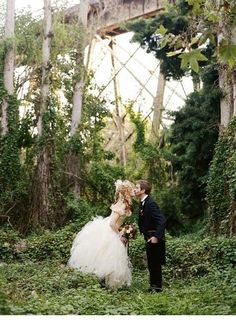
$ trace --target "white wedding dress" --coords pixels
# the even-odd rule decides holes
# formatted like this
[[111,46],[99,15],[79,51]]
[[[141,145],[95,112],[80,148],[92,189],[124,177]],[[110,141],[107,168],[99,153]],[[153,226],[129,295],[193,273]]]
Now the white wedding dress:
[[70,267],[75,268],[83,272],[94,274],[100,278],[105,280],[106,285],[112,289],[116,289],[126,285],[130,285],[131,281],[131,264],[127,253],[127,249],[120,239],[118,231],[124,220],[130,213],[125,212],[125,205],[122,200],[118,200],[118,202],[110,207],[112,212],[110,216],[105,218],[100,216],[96,217],[91,221],[85,225],[77,235],[73,243],[71,250],[71,255],[68,264]]

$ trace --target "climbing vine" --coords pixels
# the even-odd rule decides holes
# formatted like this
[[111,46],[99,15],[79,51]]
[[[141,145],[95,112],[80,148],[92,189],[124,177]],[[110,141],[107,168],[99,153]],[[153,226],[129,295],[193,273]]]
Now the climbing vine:
[[147,178],[153,185],[153,192],[156,192],[162,188],[165,184],[168,178],[167,170],[168,164],[163,155],[161,149],[157,146],[150,143],[146,140],[147,130],[145,122],[139,112],[137,113],[134,112],[131,106],[128,106],[127,109],[131,121],[135,127],[135,132],[136,136],[133,145],[135,156],[137,163],[139,162],[139,166],[135,165],[136,169],[133,174],[133,178],[136,179]]
[[2,42],[0,48],[0,101],[6,100],[8,102],[7,113],[7,120],[8,132],[4,135],[1,134],[0,139],[0,152],[1,156],[0,161],[0,207],[1,215],[3,216],[10,211],[12,206],[16,204],[18,195],[21,191],[22,187],[20,184],[20,166],[19,151],[18,128],[18,124],[19,120],[18,115],[18,109],[19,105],[15,94],[11,95],[8,95],[4,87],[4,83],[3,79],[4,73],[4,61],[7,50],[7,46],[6,43]]
[[226,234],[231,235],[235,234],[236,228],[235,224],[236,222],[236,169],[235,171],[236,165],[236,117],[234,117],[226,130],[219,140],[216,145],[214,157],[210,168],[209,177],[207,188],[207,198],[209,205],[209,227],[213,234],[217,235],[222,234]]

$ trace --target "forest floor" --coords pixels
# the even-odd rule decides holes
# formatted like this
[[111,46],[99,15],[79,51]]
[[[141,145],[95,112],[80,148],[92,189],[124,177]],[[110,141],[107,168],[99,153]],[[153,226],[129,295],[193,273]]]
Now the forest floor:
[[62,315],[76,314],[81,315],[184,315],[227,315],[236,313],[235,294],[236,282],[235,269],[231,268],[223,270],[217,273],[210,273],[201,277],[195,277],[164,280],[163,293],[151,294],[147,292],[148,286],[148,275],[147,270],[133,270],[132,286],[114,291],[101,288],[97,278],[89,275],[84,275],[77,271],[72,270],[55,260],[55,261],[29,262],[1,263],[0,269],[3,281],[1,290],[4,294],[6,300],[5,313],[10,314],[21,315],[25,314]]

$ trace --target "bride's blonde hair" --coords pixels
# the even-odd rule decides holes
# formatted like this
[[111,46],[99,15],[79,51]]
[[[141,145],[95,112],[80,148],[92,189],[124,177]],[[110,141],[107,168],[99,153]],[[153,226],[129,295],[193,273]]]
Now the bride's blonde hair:
[[125,206],[125,210],[130,214],[131,214],[132,200],[131,194],[134,187],[134,186],[130,181],[126,180],[122,181],[123,180],[117,180],[115,183],[116,188],[115,195],[115,202],[117,202],[119,198],[120,199],[124,202]]

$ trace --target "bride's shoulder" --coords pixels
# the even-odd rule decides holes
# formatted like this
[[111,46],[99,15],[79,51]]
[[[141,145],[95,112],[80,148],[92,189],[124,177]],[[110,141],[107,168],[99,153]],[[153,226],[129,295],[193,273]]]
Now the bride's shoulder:
[[128,211],[124,202],[117,201],[119,202],[116,203],[111,205],[110,208],[112,211],[113,212],[114,212],[120,215],[120,216],[122,215],[129,216],[133,213],[129,210]]
[[122,202],[118,202],[116,203],[111,205],[110,208],[113,211],[111,212],[115,212],[119,214],[120,215],[125,215],[125,209],[126,207],[124,203]]

